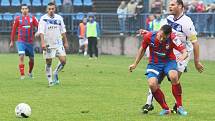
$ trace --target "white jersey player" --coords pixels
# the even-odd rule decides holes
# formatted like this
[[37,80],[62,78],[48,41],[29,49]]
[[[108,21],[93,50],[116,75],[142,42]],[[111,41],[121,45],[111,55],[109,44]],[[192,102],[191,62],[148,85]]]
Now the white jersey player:
[[[59,84],[58,73],[59,72],[61,71],[66,63],[66,56],[65,47],[67,50],[68,46],[68,41],[67,41],[65,25],[63,19],[60,15],[56,14],[55,13],[56,8],[55,4],[51,2],[51,3],[48,4],[47,9],[48,13],[42,16],[39,22],[38,32],[40,33],[41,43],[41,44],[43,51],[44,57],[46,60],[46,74],[48,79],[49,85],[50,86],[52,86],[56,84]],[[52,59],[56,57],[60,58],[59,59],[59,63],[54,71],[54,78],[52,81],[52,69],[51,67]]]
[[[199,57],[199,44],[197,40],[197,34],[195,30],[195,28],[191,19],[183,13],[184,7],[183,1],[181,0],[171,0],[169,6],[169,11],[171,15],[170,14],[167,18],[167,23],[173,28],[173,32],[177,35],[175,36],[180,39],[185,45],[187,49],[189,54],[188,53],[189,57],[185,60],[180,62],[178,62],[178,76],[180,79],[181,74],[185,71],[188,63],[190,59],[190,56],[193,50],[194,54],[194,60],[196,69],[201,73],[201,71],[202,73],[204,68],[203,66],[200,62]],[[143,113],[148,113],[148,111],[150,111],[154,109],[153,104],[152,106],[153,96],[150,89],[149,91],[146,104],[146,105],[143,106]],[[174,52],[177,58],[178,57],[180,56],[180,53],[175,50]],[[173,110],[175,112],[177,112],[177,104],[174,105]],[[162,76],[160,80],[161,82],[162,80]],[[180,89],[177,90],[180,92]]]

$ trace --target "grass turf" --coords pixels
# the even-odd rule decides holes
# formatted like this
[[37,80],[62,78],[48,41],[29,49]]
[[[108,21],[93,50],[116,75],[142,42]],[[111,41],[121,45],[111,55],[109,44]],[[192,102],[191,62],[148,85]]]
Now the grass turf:
[[[189,72],[184,74],[181,79],[183,90],[183,103],[185,108],[188,112],[188,116],[184,117],[174,114],[167,116],[160,116],[158,115],[161,109],[157,102],[154,102],[155,110],[146,115],[141,113],[141,108],[145,102],[148,89],[145,75],[144,75],[147,62],[146,60],[142,61],[134,72],[130,73],[128,71],[128,66],[132,63],[134,58],[119,56],[102,56],[97,60],[89,60],[85,57],[76,55],[68,55],[67,63],[63,71],[59,75],[60,81],[61,79],[60,85],[48,88],[44,69],[45,63],[41,55],[36,55],[35,59],[34,78],[33,80],[27,78],[24,80],[19,80],[18,65],[18,56],[15,54],[1,54],[0,59],[0,121],[17,121],[21,120],[32,121],[210,121],[215,120],[215,106],[214,99],[215,101],[214,74],[215,62],[209,61],[204,61],[205,69],[204,73],[200,74],[196,71],[192,61],[189,65]],[[28,103],[32,109],[32,115],[27,119],[20,119],[15,117],[14,110],[16,105],[22,102]],[[171,93],[171,87],[169,82],[165,79],[161,87],[166,96],[166,100],[170,107],[172,107],[174,103],[174,99]],[[26,66],[26,73],[28,67],[27,60],[25,58]],[[52,65],[56,65],[56,59]]]

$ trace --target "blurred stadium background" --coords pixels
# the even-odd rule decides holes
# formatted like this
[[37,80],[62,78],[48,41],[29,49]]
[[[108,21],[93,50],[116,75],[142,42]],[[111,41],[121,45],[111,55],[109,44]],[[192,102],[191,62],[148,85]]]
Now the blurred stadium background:
[[[93,13],[96,17],[96,21],[100,24],[100,28],[102,33],[101,41],[99,41],[99,51],[101,54],[126,55],[133,56],[139,46],[141,39],[134,36],[134,32],[139,29],[142,28],[146,29],[148,16],[157,12],[156,10],[160,10],[163,15],[167,14],[168,8],[168,4],[169,0],[136,0],[137,3],[136,10],[137,15],[135,19],[135,26],[131,28],[128,27],[130,22],[126,18],[126,28],[124,36],[120,36],[120,29],[118,19],[118,15],[116,12],[121,0],[0,0],[0,35],[1,39],[0,43],[0,52],[15,52],[16,49],[9,49],[9,44],[11,27],[14,17],[21,14],[19,5],[20,6],[23,2],[29,6],[31,14],[36,16],[38,20],[45,13],[46,9],[46,5],[51,1],[55,2],[57,6],[57,12],[64,17],[64,19],[68,33],[70,44],[70,48],[68,53],[78,53],[78,47],[77,28],[79,24],[83,17]],[[184,0],[185,6],[186,14],[191,17],[197,30],[201,46],[201,51],[201,59],[210,60],[214,60],[215,58],[213,52],[215,51],[213,47],[215,43],[214,39],[215,31],[215,0]],[[35,52],[41,52],[39,41],[35,41]],[[128,3],[130,0],[124,0]]]

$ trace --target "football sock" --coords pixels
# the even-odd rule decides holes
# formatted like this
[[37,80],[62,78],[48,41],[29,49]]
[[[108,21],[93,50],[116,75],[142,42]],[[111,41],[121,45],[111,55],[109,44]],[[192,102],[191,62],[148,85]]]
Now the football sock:
[[177,106],[177,107],[182,106],[182,91],[180,83],[179,84],[173,85],[172,86],[172,93],[175,98]]
[[29,73],[33,73],[32,72],[34,65],[34,61],[35,60],[31,59],[29,61]]
[[51,64],[46,64],[46,68],[45,66],[46,71],[46,75],[49,82],[49,83],[52,82],[52,71]]
[[169,108],[165,101],[165,98],[163,93],[159,88],[154,92],[152,92],[153,95],[156,101],[160,104],[163,109],[168,110],[169,110]]
[[148,96],[147,95],[147,100],[146,104],[151,105],[152,105],[153,97],[151,90],[152,89],[149,89]]
[[26,75],[24,73],[24,64],[19,64],[19,68],[20,74],[22,76]]
[[64,67],[65,63],[60,63],[60,61],[54,71],[54,73],[57,73],[61,71]]

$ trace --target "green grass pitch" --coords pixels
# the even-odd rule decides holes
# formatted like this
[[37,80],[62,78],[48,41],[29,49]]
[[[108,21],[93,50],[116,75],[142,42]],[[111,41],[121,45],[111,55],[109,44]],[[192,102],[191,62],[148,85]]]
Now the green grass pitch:
[[[45,65],[42,55],[36,55],[35,61],[34,76],[33,80],[27,78],[24,80],[19,80],[18,65],[18,58],[17,54],[0,54],[0,121],[83,121],[215,121],[215,70],[215,62],[211,61],[204,61],[205,69],[204,73],[200,74],[196,71],[192,60],[189,65],[189,72],[183,75],[181,79],[183,88],[183,103],[185,108],[188,112],[188,116],[184,117],[174,114],[167,116],[160,116],[158,115],[161,109],[157,102],[154,102],[155,110],[146,115],[142,114],[140,109],[145,102],[148,89],[145,74],[144,76],[147,60],[141,61],[141,63],[135,71],[131,73],[128,72],[128,66],[133,62],[134,58],[119,56],[102,56],[97,60],[90,60],[86,57],[75,55],[68,55],[67,64],[63,71],[58,75],[61,81],[61,85],[48,88],[48,84],[46,78],[44,69]],[[26,119],[20,119],[15,117],[14,109],[17,104],[22,102],[28,103],[32,109],[32,114],[30,118]],[[166,100],[170,107],[172,107],[174,103],[174,99],[171,93],[171,87],[169,82],[165,79],[161,87],[166,96]],[[52,65],[56,65],[56,59]],[[26,67],[28,67],[26,58]]]

